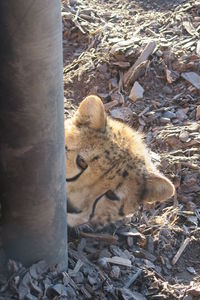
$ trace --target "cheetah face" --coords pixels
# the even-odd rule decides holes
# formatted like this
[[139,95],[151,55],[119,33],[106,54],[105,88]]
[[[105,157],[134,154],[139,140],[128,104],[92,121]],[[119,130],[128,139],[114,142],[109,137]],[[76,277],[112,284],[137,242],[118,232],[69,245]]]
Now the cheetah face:
[[74,118],[65,122],[66,168],[66,187],[68,202],[68,208],[67,221],[70,226],[80,225],[89,222],[97,224],[106,224],[120,219],[125,216],[134,212],[141,203],[148,202],[163,201],[171,197],[174,193],[174,186],[167,178],[158,171],[152,163],[147,150],[139,134],[135,131],[124,124],[107,117],[101,99],[96,96],[89,96],[82,101]]

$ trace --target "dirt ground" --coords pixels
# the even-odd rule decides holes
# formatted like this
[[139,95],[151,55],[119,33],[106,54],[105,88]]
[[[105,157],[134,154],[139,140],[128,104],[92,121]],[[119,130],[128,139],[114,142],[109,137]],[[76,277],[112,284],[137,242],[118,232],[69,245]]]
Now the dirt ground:
[[187,300],[200,299],[200,2],[193,0],[131,0],[107,0],[72,0],[62,1],[65,110],[66,118],[72,116],[81,100],[89,94],[98,94],[104,102],[107,113],[113,117],[127,123],[144,134],[146,142],[151,150],[152,158],[159,167],[175,184],[177,193],[174,198],[163,204],[152,207],[144,207],[134,215],[99,231],[94,229],[69,234],[69,273],[49,272],[42,261],[28,269],[11,261],[9,266],[11,275],[8,281],[0,279],[0,299],[100,299],[105,300],[120,299],[124,300],[167,299],[182,299]]

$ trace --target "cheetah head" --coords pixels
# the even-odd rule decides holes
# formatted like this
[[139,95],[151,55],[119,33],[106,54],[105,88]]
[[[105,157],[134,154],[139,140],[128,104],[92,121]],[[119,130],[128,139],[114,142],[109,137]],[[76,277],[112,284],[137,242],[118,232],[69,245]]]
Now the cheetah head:
[[66,186],[68,202],[68,210],[67,221],[71,227],[89,222],[96,224],[106,224],[120,219],[136,210],[138,206],[146,202],[150,202],[163,201],[173,196],[175,190],[173,184],[162,174],[158,171],[151,161],[149,154],[139,134],[128,126],[122,123],[112,119],[106,115],[103,104],[100,98],[96,96],[88,96],[81,103],[73,119],[66,121],[65,126],[66,164]]

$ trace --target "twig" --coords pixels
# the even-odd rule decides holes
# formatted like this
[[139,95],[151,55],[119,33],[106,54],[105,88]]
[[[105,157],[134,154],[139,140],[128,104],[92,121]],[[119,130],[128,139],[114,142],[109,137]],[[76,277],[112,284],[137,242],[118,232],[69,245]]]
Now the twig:
[[117,238],[111,235],[107,234],[96,234],[90,233],[80,232],[80,236],[85,238],[89,238],[94,239],[98,241],[102,241],[110,244],[116,244],[117,242]]
[[174,257],[172,261],[172,265],[175,265],[176,263],[179,259],[185,249],[189,243],[190,242],[190,238],[186,238],[181,245],[179,249]]

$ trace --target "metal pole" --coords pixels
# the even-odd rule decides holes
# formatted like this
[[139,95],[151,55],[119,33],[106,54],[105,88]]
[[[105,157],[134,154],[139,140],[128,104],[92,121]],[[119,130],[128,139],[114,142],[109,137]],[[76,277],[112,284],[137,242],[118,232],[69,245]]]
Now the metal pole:
[[3,226],[3,246],[7,257],[21,262],[27,266],[43,258],[50,265],[58,264],[60,268],[65,269],[67,265],[66,203],[64,137],[64,115],[62,69],[62,37],[61,4],[59,0],[8,0],[0,2],[0,200],[2,204]]

